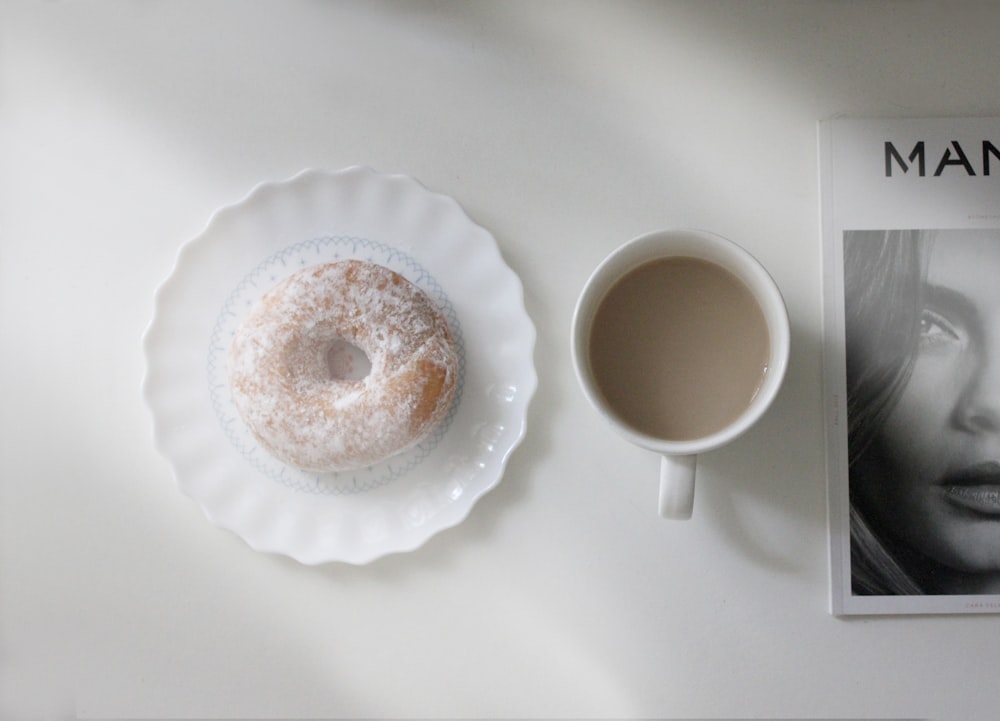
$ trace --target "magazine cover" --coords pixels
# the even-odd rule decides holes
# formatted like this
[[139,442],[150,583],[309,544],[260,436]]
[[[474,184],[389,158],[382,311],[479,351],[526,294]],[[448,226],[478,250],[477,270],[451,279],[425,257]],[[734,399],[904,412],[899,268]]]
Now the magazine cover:
[[819,150],[824,292],[824,360],[831,565],[831,612],[835,614],[1000,613],[1000,118],[955,119],[877,120],[838,119],[819,123]]

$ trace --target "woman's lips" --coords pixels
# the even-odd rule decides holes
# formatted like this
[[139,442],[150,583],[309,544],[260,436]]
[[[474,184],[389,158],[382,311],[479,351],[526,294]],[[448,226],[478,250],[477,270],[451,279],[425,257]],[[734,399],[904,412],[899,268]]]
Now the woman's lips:
[[985,515],[1000,516],[1000,463],[986,462],[964,468],[945,476],[941,483],[947,499],[960,507]]

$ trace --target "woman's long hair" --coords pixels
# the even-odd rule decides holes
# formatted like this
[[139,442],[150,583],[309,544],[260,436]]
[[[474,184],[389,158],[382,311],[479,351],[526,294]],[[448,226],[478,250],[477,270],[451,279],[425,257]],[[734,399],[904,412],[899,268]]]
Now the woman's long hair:
[[920,231],[852,231],[844,234],[845,311],[849,474],[851,489],[851,519],[852,592],[861,595],[910,595],[924,592],[903,566],[889,544],[866,519],[853,491],[857,484],[884,480],[864,477],[860,460],[871,452],[878,434],[910,377],[916,352],[923,301],[922,296],[930,240]]

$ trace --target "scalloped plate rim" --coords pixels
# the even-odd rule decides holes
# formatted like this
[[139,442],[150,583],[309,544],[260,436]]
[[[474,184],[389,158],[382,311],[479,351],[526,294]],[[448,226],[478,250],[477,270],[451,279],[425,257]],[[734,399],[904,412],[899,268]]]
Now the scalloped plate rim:
[[[211,524],[238,536],[251,548],[260,552],[288,556],[305,565],[341,562],[357,565],[364,565],[384,556],[411,552],[422,546],[432,537],[465,521],[478,501],[500,483],[516,448],[521,444],[527,433],[527,412],[537,387],[538,380],[533,361],[537,332],[525,308],[523,283],[514,271],[505,263],[495,239],[490,232],[473,221],[460,203],[451,196],[433,191],[414,177],[401,173],[382,173],[366,165],[355,165],[333,171],[307,167],[284,180],[268,180],[257,183],[239,200],[219,207],[210,216],[202,230],[180,246],[175,256],[173,266],[154,294],[153,315],[142,337],[142,348],[146,362],[142,382],[142,395],[153,416],[153,444],[169,463],[175,483],[184,494],[196,501]],[[225,518],[226,514],[208,506],[181,477],[180,462],[171,456],[167,434],[157,413],[157,369],[153,356],[164,313],[163,302],[175,283],[181,283],[180,274],[192,253],[202,244],[210,243],[213,231],[231,214],[237,213],[258,201],[268,192],[283,192],[311,180],[320,182],[359,174],[383,182],[412,183],[417,191],[448,205],[450,211],[459,213],[468,230],[476,232],[499,264],[498,273],[507,275],[501,287],[515,292],[519,302],[513,312],[520,316],[518,327],[526,374],[518,379],[518,403],[511,403],[516,415],[516,428],[502,451],[492,459],[496,473],[472,493],[469,502],[450,507],[448,517],[422,532],[416,531],[388,546],[363,545],[332,556],[328,553],[311,553],[286,547],[274,542],[269,532],[261,540]]]

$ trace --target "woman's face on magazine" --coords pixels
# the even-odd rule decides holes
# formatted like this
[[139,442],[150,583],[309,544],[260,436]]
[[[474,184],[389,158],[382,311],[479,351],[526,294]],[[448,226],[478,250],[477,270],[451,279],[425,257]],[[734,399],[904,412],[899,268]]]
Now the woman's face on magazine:
[[869,486],[863,491],[869,506],[875,505],[882,524],[915,549],[945,565],[961,571],[1000,571],[1000,232],[941,231],[933,245],[929,261],[916,355],[911,377],[880,434],[888,476],[878,487]]

